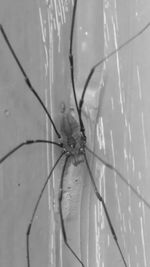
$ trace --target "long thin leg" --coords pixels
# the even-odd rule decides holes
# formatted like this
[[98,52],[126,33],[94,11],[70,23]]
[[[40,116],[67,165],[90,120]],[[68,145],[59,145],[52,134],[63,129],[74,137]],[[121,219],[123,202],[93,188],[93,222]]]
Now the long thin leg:
[[72,86],[74,97],[76,107],[79,119],[80,127],[80,129],[84,137],[86,138],[85,135],[85,130],[82,119],[80,114],[78,105],[77,100],[75,85],[74,78],[74,61],[72,49],[73,43],[73,38],[74,30],[75,20],[77,5],[77,0],[74,1],[74,2],[72,18],[71,28],[70,37],[70,42],[69,59],[70,64],[71,78]]
[[65,161],[62,172],[61,177],[59,189],[59,207],[60,219],[62,231],[62,233],[65,245],[66,245],[71,252],[80,263],[82,266],[83,267],[84,267],[84,265],[77,255],[73,250],[68,243],[67,238],[64,222],[63,217],[62,210],[62,206],[63,190],[63,184],[64,174],[67,163],[68,160],[70,156],[67,156],[65,160]]
[[150,22],[146,24],[145,27],[144,27],[136,34],[132,36],[132,37],[122,44],[116,49],[112,51],[112,52],[102,59],[96,64],[92,67],[87,77],[83,90],[81,98],[79,102],[79,109],[80,117],[82,117],[81,115],[83,103],[84,103],[84,99],[87,88],[90,81],[94,73],[98,66],[99,66],[115,54],[122,49],[128,45],[134,40],[142,34],[149,28],[150,24]]
[[21,143],[15,147],[11,150],[5,155],[0,159],[0,164],[4,161],[15,152],[20,149],[20,148],[24,146],[33,144],[38,143],[45,143],[52,144],[57,146],[62,147],[62,145],[56,142],[54,142],[47,140],[38,139],[36,140],[27,140]]
[[65,153],[64,151],[59,157],[55,163],[48,176],[44,184],[40,193],[37,201],[34,208],[30,222],[27,229],[26,236],[26,243],[27,259],[27,266],[30,267],[30,249],[29,245],[31,244],[29,244],[30,238],[30,234],[33,222],[38,206],[45,189],[50,178],[54,170],[62,157]]
[[105,214],[111,231],[112,235],[117,246],[119,251],[125,267],[129,267],[128,266],[125,259],[122,251],[118,242],[117,236],[116,234],[110,218],[107,208],[104,201],[102,197],[98,191],[97,187],[94,180],[92,173],[87,160],[86,153],[84,155],[86,165],[88,169],[90,177],[94,191],[96,195],[96,196],[100,202],[101,202],[104,209]]
[[72,17],[71,29],[70,36],[70,42],[69,57],[70,66],[71,76],[72,85],[74,97],[75,103],[77,110],[78,112],[78,106],[76,94],[74,79],[74,63],[72,50],[73,42],[74,27],[75,21],[76,12],[77,4],[77,0],[75,0],[74,3]]
[[108,163],[106,161],[96,154],[86,146],[87,151],[88,151],[94,156],[103,164],[111,170],[115,172],[120,178],[132,191],[136,196],[139,199],[150,209],[150,205],[138,191],[128,182],[125,178],[115,167]]
[[10,50],[18,66],[24,77],[26,83],[31,92],[32,92],[39,102],[43,108],[47,115],[49,119],[52,124],[56,134],[57,134],[58,138],[62,138],[61,137],[51,117],[51,116],[43,102],[33,87],[29,79],[18,58],[12,47],[12,46],[9,41],[4,29],[2,25],[0,23],[0,30],[8,47]]

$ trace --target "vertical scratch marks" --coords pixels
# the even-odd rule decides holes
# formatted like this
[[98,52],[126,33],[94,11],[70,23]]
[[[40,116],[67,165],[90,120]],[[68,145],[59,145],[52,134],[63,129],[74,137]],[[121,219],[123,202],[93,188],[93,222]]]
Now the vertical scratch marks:
[[141,230],[141,235],[142,243],[143,251],[144,263],[144,267],[147,267],[146,253],[145,248],[144,232],[143,229],[143,220],[141,216],[140,220]]
[[145,133],[145,129],[144,118],[143,111],[141,114],[142,127],[143,137],[144,147],[145,157],[145,161],[146,169],[148,167],[148,163],[147,150],[146,138]]
[[[116,56],[117,64],[118,80],[118,84],[120,96],[120,100],[121,112],[123,115],[123,106],[122,91],[121,80],[120,67],[119,56],[117,51]],[[116,28],[113,18],[112,19],[113,29],[114,35],[115,49],[118,49],[118,44],[117,39]]]

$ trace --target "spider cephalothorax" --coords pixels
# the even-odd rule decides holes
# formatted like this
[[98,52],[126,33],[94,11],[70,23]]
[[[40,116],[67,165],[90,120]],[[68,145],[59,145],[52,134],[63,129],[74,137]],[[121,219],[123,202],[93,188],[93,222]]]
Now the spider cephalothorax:
[[75,113],[73,108],[69,108],[67,111],[65,106],[64,104],[62,111],[61,109],[61,120],[60,124],[61,140],[62,146],[65,152],[72,157],[73,164],[76,166],[84,160],[83,154],[85,149],[86,139],[85,139],[83,134],[80,130],[79,124],[76,119],[75,117]]

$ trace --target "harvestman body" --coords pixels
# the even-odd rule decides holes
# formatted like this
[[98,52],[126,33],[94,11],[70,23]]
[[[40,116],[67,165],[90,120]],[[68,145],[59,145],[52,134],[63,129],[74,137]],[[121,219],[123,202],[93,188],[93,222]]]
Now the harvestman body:
[[48,182],[51,177],[53,172],[61,158],[65,157],[64,163],[62,171],[60,180],[59,193],[59,197],[58,201],[59,205],[59,212],[63,238],[65,244],[77,260],[81,265],[82,267],[86,267],[74,250],[69,245],[67,238],[62,209],[63,191],[63,183],[66,167],[69,161],[70,161],[76,166],[84,161],[87,168],[93,189],[98,200],[101,202],[110,230],[120,254],[120,256],[125,267],[128,267],[127,261],[119,244],[116,233],[114,229],[106,206],[104,201],[102,197],[98,191],[93,175],[89,166],[88,160],[86,154],[87,151],[93,155],[107,167],[116,173],[125,184],[130,188],[137,198],[139,198],[150,210],[150,205],[122,175],[117,169],[108,163],[103,159],[97,155],[87,147],[86,142],[86,135],[84,125],[82,118],[82,106],[83,108],[85,94],[89,83],[97,67],[107,60],[117,52],[130,43],[144,32],[150,25],[150,22],[140,31],[101,60],[91,68],[84,85],[80,101],[77,101],[74,77],[74,64],[72,48],[75,19],[76,12],[77,6],[77,0],[75,0],[74,3],[71,27],[70,38],[70,43],[69,56],[71,79],[72,87],[74,98],[76,110],[77,111],[78,121],[75,118],[72,108],[67,111],[63,104],[61,113],[60,133],[57,129],[54,122],[51,117],[51,116],[42,100],[32,85],[29,78],[26,73],[21,64],[12,47],[4,30],[2,25],[0,25],[0,30],[8,47],[10,50],[21,72],[24,77],[26,84],[29,89],[34,95],[37,100],[38,101],[48,117],[51,124],[58,138],[58,143],[50,140],[36,139],[38,140],[27,140],[21,143],[15,147],[0,159],[0,164],[6,160],[10,156],[22,147],[36,143],[45,143],[54,145],[60,148],[62,152],[59,157],[56,161],[47,178],[37,199],[29,224],[27,228],[26,237],[27,267],[31,267],[32,265],[30,258],[30,234],[37,209],[40,201]]

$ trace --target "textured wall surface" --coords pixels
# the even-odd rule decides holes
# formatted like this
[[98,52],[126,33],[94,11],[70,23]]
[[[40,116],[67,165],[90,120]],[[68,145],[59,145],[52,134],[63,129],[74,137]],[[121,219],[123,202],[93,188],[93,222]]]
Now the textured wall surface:
[[[116,168],[131,185],[149,202],[150,181],[149,177],[150,169],[150,124],[149,120],[150,106],[149,84],[150,62],[149,58],[150,38],[150,28],[143,33],[130,44],[99,66],[93,76],[86,93],[83,114],[86,131],[88,147],[107,162]],[[73,1],[60,1],[56,0],[46,1],[0,0],[0,22],[3,26],[12,45],[34,87],[46,105],[59,129],[60,121],[60,105],[62,101],[67,106],[74,107],[74,103],[71,85],[69,63],[69,39]],[[0,165],[0,267],[27,267],[26,254],[26,231],[42,186],[60,151],[45,144],[34,144],[21,149]],[[87,76],[92,66],[137,33],[149,22],[150,4],[145,0],[141,1],[78,0],[73,47],[75,64],[75,75],[77,98],[79,99]],[[86,267],[107,267],[111,266],[124,267],[124,265],[110,231],[103,209],[95,196],[85,164],[81,163],[78,167],[70,166],[67,170],[65,176],[63,200],[63,214],[69,243],[83,261]],[[103,165],[91,153],[87,152],[89,162],[96,184],[105,202],[127,265],[133,267],[146,267],[150,265],[150,255],[149,251],[150,237],[150,210],[141,199],[136,196],[130,186],[126,185],[115,172]],[[22,142],[29,139],[43,139],[58,140],[42,108],[28,88],[0,32],[0,158],[17,145]],[[62,238],[58,208],[58,189],[63,163],[62,159],[55,171],[51,180],[43,195],[36,214],[30,237],[31,267],[77,267],[81,266],[64,245]]]

